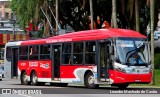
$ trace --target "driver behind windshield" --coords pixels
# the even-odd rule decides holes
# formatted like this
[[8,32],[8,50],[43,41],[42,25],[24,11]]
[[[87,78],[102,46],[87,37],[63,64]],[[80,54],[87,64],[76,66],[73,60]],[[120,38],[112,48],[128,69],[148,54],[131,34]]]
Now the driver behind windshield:
[[141,58],[140,58],[137,56],[136,56],[135,52],[134,55],[133,53],[129,59],[129,61],[130,65],[134,65],[138,63],[139,64],[140,64],[144,63]]

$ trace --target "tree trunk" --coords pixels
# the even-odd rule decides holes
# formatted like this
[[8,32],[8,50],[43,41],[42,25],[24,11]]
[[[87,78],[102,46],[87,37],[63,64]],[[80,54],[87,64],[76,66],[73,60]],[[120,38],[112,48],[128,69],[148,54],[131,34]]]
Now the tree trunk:
[[[43,36],[46,37],[50,36],[50,28],[48,27],[50,27],[48,22],[49,21],[45,20],[44,29]],[[48,9],[47,5],[48,7],[48,2],[47,1],[43,2],[46,4],[43,5],[45,9],[45,13],[49,19],[50,20],[51,20],[50,15],[48,13]]]
[[154,2],[155,4],[154,0],[150,0],[150,13],[151,27],[151,63],[153,72],[152,70],[153,75],[152,73],[153,77],[152,78],[152,84],[155,85],[155,80],[154,67],[154,23],[155,25],[154,21],[155,17],[154,19],[154,8],[155,10]]
[[90,9],[91,21],[91,29],[95,28],[94,27],[93,14],[93,2],[94,1],[90,0]]
[[136,24],[136,31],[138,31],[139,33],[140,29],[139,26],[140,28],[139,19],[139,0],[135,0],[135,12]]
[[116,7],[116,0],[112,0],[112,18],[113,26],[114,28],[118,28],[117,21],[117,14],[116,10],[117,12]]

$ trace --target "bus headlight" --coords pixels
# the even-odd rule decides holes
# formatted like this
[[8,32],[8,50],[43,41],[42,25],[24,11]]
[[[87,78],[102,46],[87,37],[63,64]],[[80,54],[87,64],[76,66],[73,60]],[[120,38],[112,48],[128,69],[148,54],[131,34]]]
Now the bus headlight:
[[126,70],[123,68],[115,66],[115,70],[125,73],[126,73]]
[[152,72],[152,68],[151,69],[150,67],[149,72]]

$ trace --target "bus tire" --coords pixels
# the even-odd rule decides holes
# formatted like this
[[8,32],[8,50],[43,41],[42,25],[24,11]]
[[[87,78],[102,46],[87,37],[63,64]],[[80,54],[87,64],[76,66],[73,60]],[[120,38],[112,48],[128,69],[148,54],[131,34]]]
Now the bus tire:
[[127,88],[129,84],[121,84],[123,85],[118,85],[118,88],[121,89],[126,89]]
[[91,88],[95,89],[93,88],[98,88],[100,86],[98,84],[94,84],[93,79],[92,81],[93,77],[93,73],[91,72],[87,73],[87,75],[85,77],[85,87]]
[[26,72],[23,72],[21,76],[21,84],[25,85],[29,85],[31,83],[27,80],[27,76]]
[[36,86],[39,85],[38,80],[37,74],[34,70],[31,75],[31,84]]

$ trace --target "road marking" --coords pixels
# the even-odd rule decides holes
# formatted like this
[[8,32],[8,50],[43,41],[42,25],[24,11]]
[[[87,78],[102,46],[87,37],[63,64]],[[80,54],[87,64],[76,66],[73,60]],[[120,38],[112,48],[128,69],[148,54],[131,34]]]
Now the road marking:
[[17,94],[20,96],[29,97],[33,97],[28,95]]

